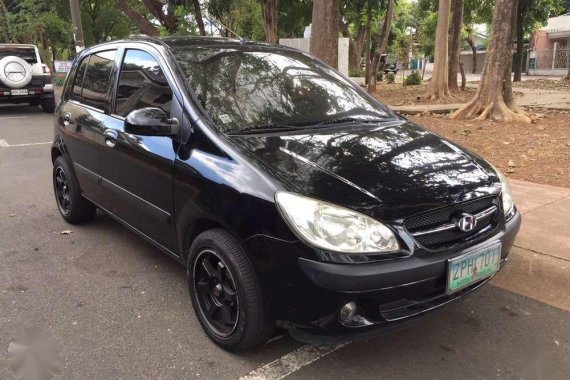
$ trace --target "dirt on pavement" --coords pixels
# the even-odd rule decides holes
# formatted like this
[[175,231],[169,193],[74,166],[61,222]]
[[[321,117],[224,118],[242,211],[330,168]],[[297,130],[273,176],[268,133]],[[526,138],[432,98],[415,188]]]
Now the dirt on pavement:
[[513,83],[513,88],[523,88],[532,89],[549,90],[570,91],[570,81],[555,80],[547,79],[535,79],[537,80],[532,80],[516,82]]
[[516,179],[557,186],[570,188],[570,111],[546,111],[543,115],[532,124],[518,123],[500,123],[489,121],[478,121],[450,120],[447,115],[420,115],[410,116],[410,120],[471,150],[482,156],[503,171],[508,176]]

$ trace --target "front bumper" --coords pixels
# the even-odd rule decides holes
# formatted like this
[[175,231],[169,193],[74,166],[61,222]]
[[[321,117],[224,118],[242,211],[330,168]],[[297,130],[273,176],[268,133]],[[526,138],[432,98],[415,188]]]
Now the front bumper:
[[[300,274],[296,272],[294,266],[282,263],[280,273],[287,273],[289,277],[280,279],[280,274],[273,273],[272,284],[279,283],[270,294],[270,301],[275,307],[278,324],[289,329],[291,334],[299,340],[311,342],[335,342],[350,341],[369,338],[409,324],[414,319],[455,300],[462,298],[492,279],[488,278],[450,295],[446,293],[446,287],[448,259],[473,251],[478,250],[498,241],[502,243],[501,260],[501,268],[506,262],[509,250],[520,227],[521,217],[518,211],[513,218],[505,224],[492,236],[486,240],[468,248],[445,253],[426,254],[366,264],[342,264],[319,261],[306,257],[296,257],[296,267]],[[357,306],[357,314],[350,322],[341,322],[338,317],[340,308],[348,302],[354,302]],[[289,252],[281,254],[292,254],[293,244],[289,243]],[[285,248],[273,247],[277,252]]]

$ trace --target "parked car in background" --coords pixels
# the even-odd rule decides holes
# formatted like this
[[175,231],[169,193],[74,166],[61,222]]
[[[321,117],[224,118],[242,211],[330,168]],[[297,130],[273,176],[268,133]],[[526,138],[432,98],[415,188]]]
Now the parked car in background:
[[295,338],[312,343],[366,339],[464,296],[481,287],[501,269],[520,226],[521,216],[514,204],[506,178],[483,159],[397,115],[338,72],[305,53],[286,47],[220,38],[172,37],[168,38],[142,38],[102,44],[82,51],[72,65],[55,118],[55,135],[51,153],[56,204],[62,217],[71,224],[89,220],[101,209],[185,266],[190,296],[199,322],[213,342],[229,350],[246,350],[268,339],[276,327],[288,329]]
[[40,106],[44,112],[53,113],[56,106],[53,86],[49,68],[41,62],[41,58],[37,47],[33,45],[19,44],[0,44],[0,103],[20,104],[25,103],[32,107],[36,107]]

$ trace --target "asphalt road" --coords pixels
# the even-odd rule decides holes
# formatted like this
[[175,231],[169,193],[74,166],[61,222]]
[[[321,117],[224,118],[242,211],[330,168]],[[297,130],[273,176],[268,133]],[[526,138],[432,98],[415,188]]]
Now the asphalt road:
[[[317,352],[285,336],[267,343],[250,353],[239,355],[227,353],[213,345],[202,331],[193,313],[185,283],[185,269],[103,214],[98,214],[94,222],[79,226],[68,225],[58,215],[52,191],[50,149],[53,125],[51,116],[23,107],[0,107],[0,379],[16,379],[14,352],[18,343],[28,344],[32,336],[36,337],[30,347],[41,347],[42,352],[52,352],[56,362],[46,361],[43,366],[54,370],[56,379],[210,379],[267,378],[279,378],[286,373],[293,379],[570,379],[570,311],[542,304],[542,293],[570,292],[568,288],[537,291],[536,300],[511,292],[508,284],[488,285],[464,301],[446,307],[418,325],[377,339],[338,347],[324,348]],[[540,282],[540,276],[550,276],[543,271],[535,271],[524,280]],[[561,262],[556,262],[548,267],[554,272]],[[509,265],[516,269],[516,255]],[[65,230],[73,230],[68,236],[60,233]]]

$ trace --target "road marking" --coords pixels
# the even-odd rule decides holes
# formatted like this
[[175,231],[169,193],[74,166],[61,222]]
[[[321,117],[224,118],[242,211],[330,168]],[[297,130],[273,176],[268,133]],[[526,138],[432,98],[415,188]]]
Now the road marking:
[[26,116],[13,116],[11,117],[0,117],[0,120],[17,119],[24,119],[28,117]]
[[41,142],[35,143],[15,144],[8,144],[8,142],[4,139],[0,139],[0,147],[22,147],[26,146],[43,145],[52,144],[52,142]]
[[240,378],[239,380],[280,380],[325,356],[347,345],[345,344],[338,344],[336,345],[329,345],[321,346],[305,345],[292,352],[285,355],[259,368]]

